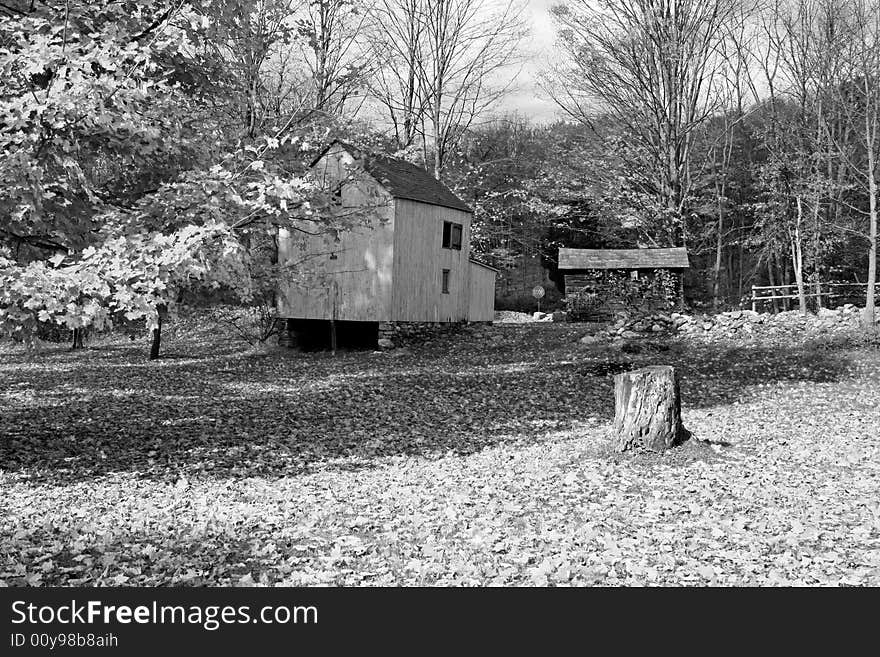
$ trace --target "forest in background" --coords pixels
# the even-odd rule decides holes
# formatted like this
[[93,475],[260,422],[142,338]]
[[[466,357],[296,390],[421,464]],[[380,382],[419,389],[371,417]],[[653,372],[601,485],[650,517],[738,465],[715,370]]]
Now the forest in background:
[[790,2],[567,2],[555,7],[561,48],[569,57],[548,74],[544,83],[570,120],[540,127],[518,116],[470,132],[453,175],[462,194],[474,203],[479,223],[475,246],[503,268],[519,255],[539,257],[554,279],[557,247],[606,248],[688,246],[692,267],[687,279],[688,300],[719,308],[744,307],[752,285],[795,285],[800,297],[793,305],[815,309],[815,299],[806,297],[819,283],[875,281],[880,89],[880,3],[797,0]]
[[[367,218],[340,205],[333,189],[320,189],[308,174],[308,163],[332,137],[417,162],[454,188],[475,209],[474,251],[503,270],[535,257],[553,272],[556,247],[688,246],[694,265],[688,287],[691,300],[737,308],[751,284],[797,284],[801,309],[807,310],[811,288],[821,282],[876,280],[877,179],[880,138],[880,4],[863,0],[622,0],[562,2],[552,10],[559,33],[555,56],[540,82],[567,118],[545,126],[500,111],[515,85],[529,31],[521,3],[484,0],[274,0],[118,1],[4,0],[0,5],[0,289],[0,329],[27,340],[48,323],[73,329],[144,320],[151,329],[182,300],[219,294],[243,304],[271,306],[279,278],[297,276],[296,267],[280,267],[273,256],[277,228],[301,230],[302,220],[318,220],[331,235]],[[873,295],[868,285],[865,320],[873,323]]]

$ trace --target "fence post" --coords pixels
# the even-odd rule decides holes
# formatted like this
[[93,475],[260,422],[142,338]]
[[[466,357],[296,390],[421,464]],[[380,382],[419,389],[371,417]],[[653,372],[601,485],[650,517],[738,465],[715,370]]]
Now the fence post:
[[756,296],[755,287],[753,284],[751,291],[751,301],[752,311],[757,313],[756,308]]

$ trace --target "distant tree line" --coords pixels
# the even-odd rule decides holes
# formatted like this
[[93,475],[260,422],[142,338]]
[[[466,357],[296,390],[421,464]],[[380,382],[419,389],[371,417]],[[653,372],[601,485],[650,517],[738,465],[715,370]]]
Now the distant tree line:
[[[515,116],[472,131],[461,148],[456,174],[461,193],[470,194],[477,212],[476,243],[498,263],[538,248],[552,267],[554,247],[687,246],[696,265],[708,272],[708,290],[692,284],[691,293],[708,298],[716,307],[739,304],[751,284],[795,284],[802,312],[808,309],[808,296],[821,281],[843,280],[864,283],[876,281],[878,151],[880,147],[880,3],[863,0],[776,0],[745,2],[730,0],[571,0],[554,7],[564,60],[548,74],[545,87],[573,122],[538,127]],[[867,285],[865,322],[874,318],[873,285]]]

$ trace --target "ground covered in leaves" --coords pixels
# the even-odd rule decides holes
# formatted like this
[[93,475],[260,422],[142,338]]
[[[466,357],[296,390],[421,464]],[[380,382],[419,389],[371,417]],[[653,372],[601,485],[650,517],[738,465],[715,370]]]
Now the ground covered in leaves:
[[[654,340],[626,352],[577,342],[584,330],[569,324],[535,323],[477,329],[392,353],[249,353],[212,330],[166,341],[167,358],[147,363],[145,344],[109,340],[73,354],[58,346],[32,357],[9,343],[0,344],[0,582],[9,585],[226,585],[243,584],[612,585],[701,584],[734,585],[879,585],[880,566],[880,350],[862,345],[718,346]],[[680,371],[685,424],[697,438],[663,456],[611,453],[605,434],[613,414],[613,373],[647,364],[673,364]]]

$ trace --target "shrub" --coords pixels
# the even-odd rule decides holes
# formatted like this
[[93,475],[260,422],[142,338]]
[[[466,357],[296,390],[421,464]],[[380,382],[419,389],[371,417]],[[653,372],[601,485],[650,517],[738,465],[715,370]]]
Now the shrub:
[[565,299],[565,307],[568,317],[568,321],[573,321],[577,322],[590,320],[597,314],[602,304],[599,294],[588,288],[583,288],[573,293],[570,293]]
[[255,304],[250,306],[239,305],[221,305],[210,307],[209,316],[216,322],[232,329],[235,335],[252,346],[263,345],[271,338],[279,333],[282,321],[278,319],[274,305],[266,304]]
[[35,330],[35,334],[38,339],[45,342],[56,343],[72,342],[72,331],[68,328],[52,322],[41,321],[36,323]]

